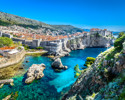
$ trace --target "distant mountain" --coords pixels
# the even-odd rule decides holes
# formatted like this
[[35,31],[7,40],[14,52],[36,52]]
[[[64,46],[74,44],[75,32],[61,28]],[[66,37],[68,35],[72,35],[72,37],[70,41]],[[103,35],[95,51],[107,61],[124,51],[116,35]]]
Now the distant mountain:
[[52,27],[54,27],[56,29],[65,31],[69,33],[72,32],[70,33],[82,32],[85,30],[78,28],[71,25],[52,25]]
[[83,29],[84,31],[89,32],[90,32],[90,29]]
[[5,26],[12,25],[16,25],[21,26],[27,28],[31,28],[35,29],[40,28],[44,28],[49,29],[54,31],[55,30],[59,30],[71,33],[76,32],[81,32],[84,30],[70,25],[51,25],[35,20],[34,20],[27,18],[22,17],[10,14],[2,12],[0,12],[0,25]]

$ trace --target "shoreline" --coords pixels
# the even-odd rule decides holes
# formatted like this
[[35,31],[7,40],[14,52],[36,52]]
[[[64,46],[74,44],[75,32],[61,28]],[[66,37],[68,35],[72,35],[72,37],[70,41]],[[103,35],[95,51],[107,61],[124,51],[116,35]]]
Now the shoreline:
[[[26,56],[38,56],[39,54],[39,56],[44,54],[48,52],[44,50],[45,51],[39,52],[27,52],[24,50],[23,50],[14,57],[16,58],[10,58],[8,62],[1,64],[0,65],[0,69],[4,68],[15,65],[23,61]],[[16,59],[16,60],[15,61],[15,59]]]
[[42,50],[44,51],[40,51],[30,52],[26,52],[25,56],[36,56],[45,54],[49,51]]
[[[11,62],[4,63],[3,65],[0,65],[0,69],[5,68],[10,66],[15,65],[23,61],[26,56],[40,56],[48,53],[49,52],[45,50],[41,51],[29,52],[28,52],[24,50],[23,49],[21,53],[20,51],[20,56],[22,57],[16,57],[18,58],[16,62],[14,58],[13,61],[11,58]],[[60,56],[48,55],[45,57],[51,58],[51,59],[64,57],[67,55]],[[95,47],[85,47],[88,48],[107,48],[105,47],[101,47],[103,46],[97,47],[99,46]],[[81,49],[75,49],[78,50],[84,50],[85,48]],[[67,53],[70,53],[72,51],[74,51],[72,50],[69,52]],[[22,54],[23,52],[23,56]],[[20,59],[19,60],[19,58],[20,58]],[[8,64],[9,63],[11,64]]]

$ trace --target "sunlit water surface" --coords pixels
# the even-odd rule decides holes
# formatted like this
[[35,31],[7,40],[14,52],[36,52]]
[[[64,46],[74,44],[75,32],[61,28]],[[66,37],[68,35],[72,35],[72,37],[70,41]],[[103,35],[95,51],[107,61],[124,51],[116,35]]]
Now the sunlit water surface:
[[[0,100],[4,97],[12,93],[13,92],[14,94],[17,90],[18,92],[18,96],[17,100],[59,100],[59,97],[60,99],[62,95],[69,90],[71,85],[76,81],[76,78],[74,78],[74,67],[77,63],[80,67],[80,69],[84,68],[84,64],[86,59],[86,57],[96,57],[102,50],[102,52],[106,50],[106,48],[87,48],[83,50],[78,50],[72,51],[68,57],[63,57],[61,58],[63,65],[69,66],[68,67],[68,69],[62,72],[58,73],[53,71],[52,67],[51,69],[51,64],[52,62],[50,58],[45,57],[41,56],[35,57],[31,56],[27,56],[24,60],[22,64],[22,65],[26,71],[32,64],[39,64],[43,63],[46,65],[46,69],[44,70],[44,74],[45,76],[41,79],[33,82],[32,84],[28,85],[25,84],[24,81],[26,77],[26,75],[17,76],[13,77],[14,81],[14,85],[15,86],[11,87],[8,85],[4,85],[4,87],[0,89]],[[30,63],[26,63],[27,59],[29,62]],[[23,66],[24,65],[26,66]]]

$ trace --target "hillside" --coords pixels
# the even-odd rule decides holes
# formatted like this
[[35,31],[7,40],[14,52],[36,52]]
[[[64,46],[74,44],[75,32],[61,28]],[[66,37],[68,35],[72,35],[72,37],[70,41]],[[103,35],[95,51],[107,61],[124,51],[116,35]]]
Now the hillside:
[[35,29],[42,28],[50,29],[52,31],[58,31],[56,30],[65,31],[67,34],[67,32],[72,33],[77,32],[81,32],[84,30],[70,25],[51,25],[35,20],[34,20],[27,18],[22,17],[10,14],[2,12],[0,12],[0,24],[1,26],[16,25],[21,26],[27,28],[31,28]]
[[82,32],[84,30],[70,25],[52,25],[52,27],[54,27],[56,29],[65,31],[69,33],[71,33]]
[[123,35],[115,41],[114,46],[115,47],[112,47],[106,51],[99,54],[95,61],[91,66],[84,70],[77,80],[68,92],[62,99],[63,100],[124,100],[125,96],[125,59],[125,34]]

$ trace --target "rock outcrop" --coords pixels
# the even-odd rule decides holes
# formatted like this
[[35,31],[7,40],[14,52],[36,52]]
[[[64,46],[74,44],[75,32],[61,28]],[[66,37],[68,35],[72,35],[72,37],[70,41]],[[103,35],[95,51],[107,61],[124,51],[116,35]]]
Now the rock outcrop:
[[44,73],[43,72],[46,66],[43,64],[38,65],[40,64],[34,64],[28,69],[27,73],[27,77],[25,81],[25,83],[29,84],[32,83],[35,79],[39,79],[43,77],[44,75]]
[[14,86],[14,82],[13,84],[14,80],[12,79],[7,79],[3,80],[0,80],[0,88],[2,88],[6,83],[7,85],[10,84],[10,86]]
[[51,65],[53,69],[58,70],[64,69],[64,70],[68,68],[67,66],[63,66],[63,65],[60,58],[56,58],[52,64],[53,65]]
[[[121,50],[117,48],[113,47],[104,52],[99,55],[98,56],[95,61],[92,65],[92,66],[86,69],[79,77],[68,92],[67,95],[66,93],[62,99],[63,100],[106,100],[122,100],[124,98],[125,92],[125,76],[124,72],[125,74],[124,68],[125,70],[125,65],[124,42],[123,45],[123,49]],[[122,99],[120,99],[121,97]]]
[[14,80],[12,79],[6,79],[4,80],[0,80],[0,84],[10,84],[14,82]]
[[90,34],[92,33],[87,33],[83,34],[83,35],[70,38],[65,38],[67,39],[53,41],[48,43],[47,41],[47,45],[44,47],[44,44],[43,46],[44,48],[48,50],[48,54],[51,54],[57,56],[63,56],[68,55],[71,50],[83,49],[87,47],[106,47],[111,45],[112,43],[112,39],[111,37],[107,37],[100,35],[96,33]]

